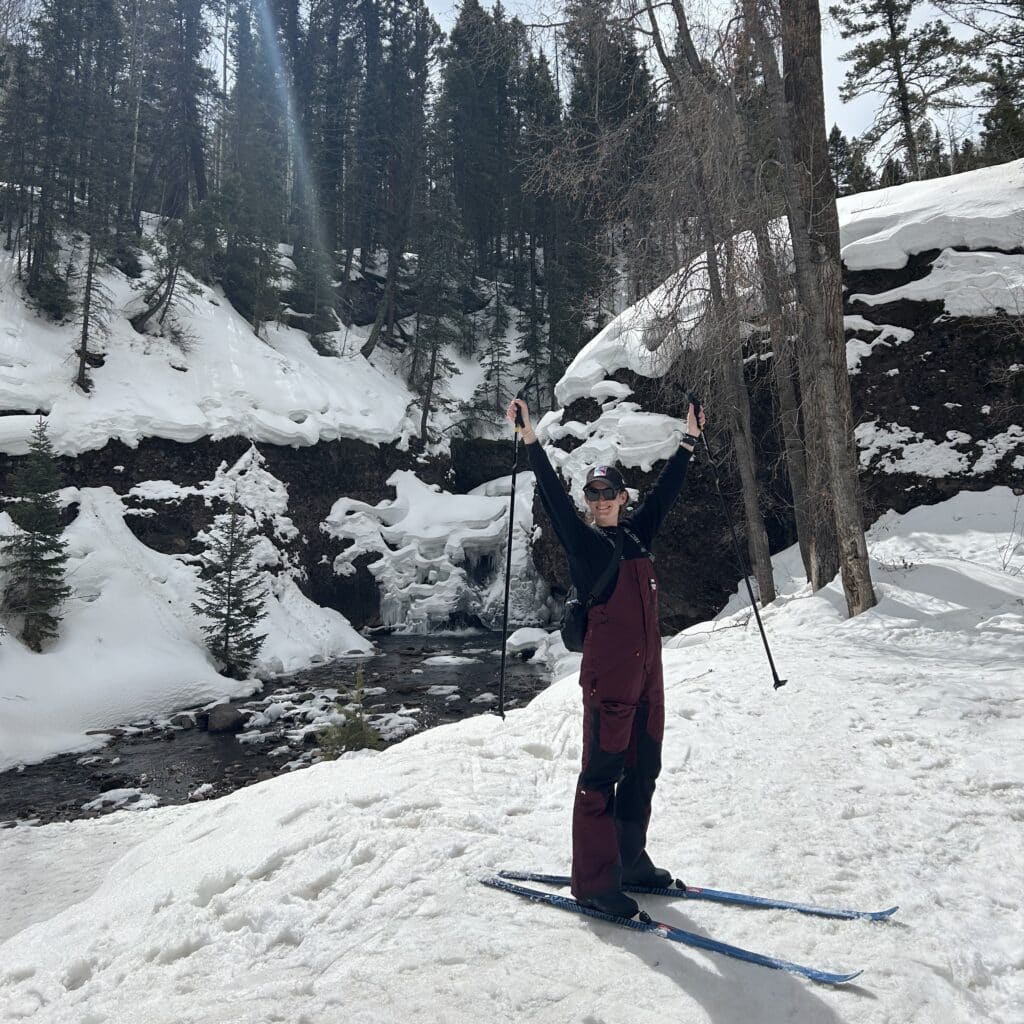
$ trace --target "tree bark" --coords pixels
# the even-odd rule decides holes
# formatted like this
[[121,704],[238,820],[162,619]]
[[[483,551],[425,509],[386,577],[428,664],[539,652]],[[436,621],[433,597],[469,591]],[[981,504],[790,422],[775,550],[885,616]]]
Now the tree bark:
[[84,392],[88,393],[91,389],[91,383],[88,376],[89,333],[92,310],[94,272],[98,256],[91,233],[87,258],[86,279],[82,307],[82,328],[79,347],[77,352],[78,362],[75,384]]
[[791,234],[798,295],[806,318],[801,335],[804,394],[806,435],[817,434],[825,450],[843,583],[850,615],[857,615],[877,603],[871,581],[864,532],[845,353],[838,226],[834,185],[828,165],[820,50],[820,15],[816,0],[784,0],[781,7],[785,84],[779,72],[774,52],[754,0],[743,0],[744,19],[754,42],[772,106],[783,172],[781,176]]

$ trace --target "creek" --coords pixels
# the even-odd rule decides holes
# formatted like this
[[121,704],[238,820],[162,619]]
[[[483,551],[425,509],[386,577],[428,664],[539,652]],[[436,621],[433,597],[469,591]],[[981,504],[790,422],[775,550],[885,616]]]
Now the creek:
[[[339,712],[361,685],[363,714],[389,745],[424,729],[496,710],[500,662],[500,633],[417,635],[395,634],[374,637],[377,654],[363,658],[338,660],[264,682],[261,692],[230,702],[244,721],[237,731],[213,732],[200,727],[203,709],[193,709],[105,731],[112,737],[101,749],[84,754],[66,754],[0,774],[0,827],[92,818],[119,809],[174,804],[222,796],[244,786],[307,766],[321,759],[320,740],[323,728],[342,717]],[[524,705],[550,683],[546,668],[510,654],[506,662],[505,709]]]

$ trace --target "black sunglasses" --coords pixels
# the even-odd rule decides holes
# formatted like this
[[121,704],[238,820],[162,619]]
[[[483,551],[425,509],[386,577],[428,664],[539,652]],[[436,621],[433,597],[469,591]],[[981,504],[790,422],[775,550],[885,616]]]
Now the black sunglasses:
[[584,487],[584,494],[587,499],[592,501],[605,500],[610,500],[617,496],[618,490],[613,488],[589,484]]

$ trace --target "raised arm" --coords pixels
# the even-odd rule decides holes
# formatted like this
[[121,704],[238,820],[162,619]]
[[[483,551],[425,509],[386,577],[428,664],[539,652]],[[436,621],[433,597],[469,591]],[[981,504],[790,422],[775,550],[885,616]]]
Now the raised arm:
[[688,409],[687,432],[679,448],[669,459],[655,483],[639,507],[630,517],[630,521],[639,536],[648,544],[652,542],[665,518],[682,489],[691,455],[705,423],[703,408],[696,414],[692,405]]
[[550,462],[542,445],[538,442],[530,420],[528,407],[523,399],[516,399],[510,404],[507,416],[514,423],[517,406],[522,419],[521,435],[525,444],[531,467],[535,474],[543,506],[551,521],[557,537],[567,552],[576,552],[585,541],[587,528],[580,519],[574,504]]

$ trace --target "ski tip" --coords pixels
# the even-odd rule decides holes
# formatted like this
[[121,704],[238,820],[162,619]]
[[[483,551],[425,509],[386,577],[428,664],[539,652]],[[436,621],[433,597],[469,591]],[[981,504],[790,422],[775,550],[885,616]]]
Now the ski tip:
[[875,920],[884,920],[889,918],[895,914],[899,910],[899,906],[897,905],[882,911],[876,912],[870,916]]
[[857,978],[863,974],[863,970],[858,970],[849,973],[824,975],[820,978],[814,980],[821,980],[831,984],[838,985],[845,984]]

